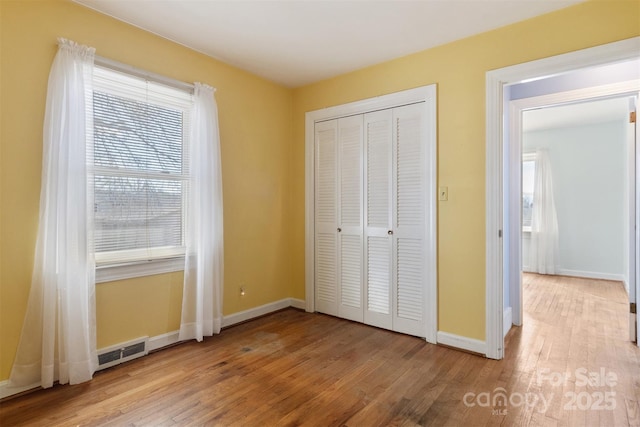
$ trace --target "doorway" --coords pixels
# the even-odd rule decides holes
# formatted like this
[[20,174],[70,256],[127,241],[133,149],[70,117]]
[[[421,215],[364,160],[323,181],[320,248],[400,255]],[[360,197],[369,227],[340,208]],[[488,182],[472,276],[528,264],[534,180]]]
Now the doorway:
[[[627,285],[635,280],[635,251],[628,237],[635,224],[634,155],[635,140],[626,123],[631,97],[625,94],[602,98],[592,98],[593,87],[582,90],[552,95],[557,100],[563,97],[566,102],[550,104],[547,96],[520,99],[510,102],[510,149],[513,153],[512,162],[504,167],[510,171],[505,205],[508,221],[507,235],[511,249],[505,256],[506,276],[505,307],[512,307],[514,325],[522,324],[521,271],[622,281]],[[531,185],[532,164],[537,164],[547,174],[535,177],[537,184],[544,188],[546,181],[552,187],[538,193],[537,210],[528,208],[532,200],[522,197],[522,183]],[[531,230],[532,214],[538,218],[535,230]],[[528,159],[525,163],[517,163],[515,156]],[[504,327],[506,332],[510,326],[507,318]],[[580,205],[591,208],[580,212]],[[604,232],[603,227],[609,227],[609,232]]]
[[[533,81],[541,81],[550,77],[564,76],[573,71],[638,59],[640,50],[640,37],[606,45],[493,71],[487,73],[487,156],[486,229],[487,243],[486,247],[487,327],[486,334],[487,358],[503,359],[505,323],[511,321],[505,317],[506,303],[515,297],[509,293],[520,288],[520,237],[521,233],[519,199],[517,197],[517,209],[512,209],[514,194],[510,189],[515,173],[508,165],[517,165],[517,196],[522,191],[519,187],[521,152],[510,140],[510,120],[521,120],[521,115],[512,116],[512,111],[504,115],[504,105],[509,101],[508,88]],[[629,93],[637,93],[640,86],[637,80],[622,82],[617,81],[602,84],[596,89],[593,85],[563,92],[562,96],[555,91],[547,92],[546,104],[574,102],[587,98],[607,97]],[[634,277],[630,282],[630,298],[635,302],[636,281]],[[634,249],[638,239],[633,235]],[[586,97],[584,91],[590,89],[591,93]],[[516,280],[519,286],[510,286]],[[512,313],[516,318],[518,313]]]
[[[520,234],[521,262],[519,266],[523,272],[545,274],[547,278],[569,283],[569,277],[614,281],[625,284],[627,294],[635,271],[634,248],[630,246],[634,207],[634,158],[635,140],[628,125],[629,105],[635,105],[635,98],[624,95],[597,99],[588,98],[566,104],[556,104],[524,109],[521,114],[522,122],[520,132],[514,131],[514,142],[522,146],[521,191],[521,206],[522,226]],[[510,292],[509,307],[514,307],[513,325],[521,325],[524,307],[519,305],[525,280],[531,282],[532,277],[523,278],[509,285],[520,287]],[[519,100],[513,109],[520,110],[529,100]],[[511,326],[505,323],[505,330]]]

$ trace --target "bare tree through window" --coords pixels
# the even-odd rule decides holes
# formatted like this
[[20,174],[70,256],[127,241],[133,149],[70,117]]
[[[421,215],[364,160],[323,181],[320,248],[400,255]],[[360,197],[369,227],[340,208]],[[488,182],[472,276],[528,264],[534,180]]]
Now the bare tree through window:
[[101,92],[94,92],[93,100],[94,116],[94,158],[95,236],[96,252],[182,245],[183,195],[184,186],[183,165],[183,111]]

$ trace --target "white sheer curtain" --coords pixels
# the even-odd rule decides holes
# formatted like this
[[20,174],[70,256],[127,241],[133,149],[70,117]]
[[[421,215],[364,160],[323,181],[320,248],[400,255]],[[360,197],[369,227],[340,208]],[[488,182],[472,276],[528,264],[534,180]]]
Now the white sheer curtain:
[[194,108],[192,116],[189,157],[190,173],[190,185],[187,206],[186,247],[181,326],[179,334],[179,340],[194,339],[201,341],[204,337],[220,332],[222,320],[223,252],[223,219],[221,166],[217,108],[214,96],[214,89],[206,85],[195,83]]
[[95,266],[90,244],[91,222],[91,199],[87,182],[87,129],[91,128],[90,123],[92,74],[95,50],[64,39],[58,39],[59,48],[51,69],[49,78],[43,134],[43,154],[39,222],[31,287],[21,336],[10,378],[11,386],[24,386],[38,383],[43,387],[51,387],[54,381],[75,384],[90,380],[97,366],[95,327]]
[[542,274],[556,274],[558,259],[558,227],[556,211],[553,193],[552,172],[548,152],[544,150],[537,150],[536,155],[534,190],[531,229],[531,234],[529,264],[532,271]]

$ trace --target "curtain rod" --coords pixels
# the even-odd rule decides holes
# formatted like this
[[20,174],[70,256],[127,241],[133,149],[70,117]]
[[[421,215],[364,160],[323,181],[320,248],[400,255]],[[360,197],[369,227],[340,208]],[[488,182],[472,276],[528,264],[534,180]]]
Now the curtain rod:
[[137,76],[146,80],[153,81],[159,83],[192,93],[194,92],[194,86],[195,85],[154,73],[126,64],[110,59],[95,55],[94,62],[96,65],[112,69],[113,70],[118,71]]

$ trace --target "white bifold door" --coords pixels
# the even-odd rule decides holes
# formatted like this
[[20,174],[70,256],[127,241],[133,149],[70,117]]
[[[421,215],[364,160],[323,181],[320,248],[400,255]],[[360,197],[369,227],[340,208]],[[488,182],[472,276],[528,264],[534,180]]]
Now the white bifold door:
[[315,128],[316,148],[316,236],[315,240],[316,266],[316,278],[315,283],[317,311],[357,321],[363,322],[363,256],[362,252],[363,232],[363,167],[362,163],[363,145],[363,119],[361,115],[317,123]]
[[315,123],[315,306],[317,311],[421,337],[426,335],[426,257],[427,229],[426,198],[427,156],[424,105],[420,103]]

